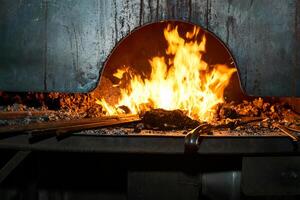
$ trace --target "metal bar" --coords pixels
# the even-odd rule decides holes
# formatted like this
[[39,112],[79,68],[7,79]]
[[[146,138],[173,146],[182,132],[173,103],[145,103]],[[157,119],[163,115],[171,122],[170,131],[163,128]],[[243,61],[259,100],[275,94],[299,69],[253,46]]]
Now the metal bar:
[[[19,135],[0,140],[0,149],[26,150],[39,151],[70,152],[82,152],[105,153],[113,153],[156,154],[184,154],[184,137],[175,137],[149,136],[145,137],[141,136],[101,136],[103,137],[95,136],[71,135],[63,140],[59,141],[54,137],[49,138],[33,144],[29,143],[27,135]],[[256,136],[248,137],[244,136],[228,137],[202,136],[201,144],[197,152],[197,154],[239,155],[256,154],[300,154],[300,149],[295,149],[291,142],[289,137],[285,136],[265,136],[267,137]]]
[[2,183],[13,170],[28,156],[31,152],[32,151],[19,151],[1,168],[0,173],[0,183]]
[[45,138],[49,138],[55,134],[59,139],[61,139],[73,132],[79,132],[77,131],[92,129],[104,127],[116,125],[126,124],[128,123],[139,122],[140,118],[139,117],[134,115],[135,116],[127,116],[121,117],[117,119],[111,119],[101,120],[97,122],[88,122],[80,124],[81,123],[75,124],[67,125],[60,127],[49,127],[42,129],[35,129],[28,131],[29,135],[30,135],[29,140],[31,143],[39,141]]
[[69,120],[57,121],[49,122],[37,123],[25,125],[20,125],[16,126],[16,125],[0,127],[0,134],[14,133],[18,132],[22,133],[27,132],[33,131],[31,132],[46,130],[44,131],[52,130],[56,130],[60,128],[63,128],[72,126],[76,126],[80,125],[81,126],[85,124],[100,123],[98,124],[103,123],[107,124],[109,122],[115,123],[124,121],[125,120],[132,120],[132,121],[140,119],[138,115],[122,115],[118,116],[104,116],[100,118],[83,119],[73,120]]
[[291,131],[293,131],[299,134],[300,133],[300,129],[296,128],[294,128],[286,126],[287,129]]
[[291,133],[287,128],[278,124],[277,126],[276,124],[276,127],[289,137],[291,138],[293,142],[298,142],[299,140],[299,138]]

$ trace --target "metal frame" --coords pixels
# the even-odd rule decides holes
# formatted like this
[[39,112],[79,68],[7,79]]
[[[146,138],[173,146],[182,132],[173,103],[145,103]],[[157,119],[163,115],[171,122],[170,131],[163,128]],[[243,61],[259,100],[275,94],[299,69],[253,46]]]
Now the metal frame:
[[[32,144],[29,141],[27,135],[17,135],[9,137],[0,140],[0,149],[9,149],[27,151],[45,151],[68,152],[79,152],[114,153],[124,153],[147,154],[185,154],[185,137],[179,137],[147,136],[94,136],[72,135],[62,140],[58,140],[54,137],[48,138]],[[300,152],[297,147],[298,143],[293,143],[288,137],[282,136],[249,137],[241,136],[237,137],[223,136],[203,136],[198,151],[191,153],[204,154],[240,155],[263,154],[289,154],[298,155]]]

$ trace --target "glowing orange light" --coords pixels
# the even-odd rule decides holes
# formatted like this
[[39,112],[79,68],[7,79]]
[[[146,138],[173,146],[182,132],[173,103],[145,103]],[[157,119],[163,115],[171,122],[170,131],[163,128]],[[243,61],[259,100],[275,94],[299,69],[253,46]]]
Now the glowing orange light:
[[[177,26],[173,29],[169,25],[164,31],[164,37],[169,45],[165,52],[173,59],[167,60],[163,57],[154,57],[149,60],[152,70],[149,78],[143,79],[139,74],[129,74],[131,78],[126,88],[121,88],[121,96],[116,105],[110,105],[103,99],[97,100],[97,104],[101,105],[108,115],[118,114],[122,111],[117,107],[124,106],[129,108],[132,113],[139,113],[154,108],[161,108],[169,110],[180,109],[186,111],[187,115],[194,119],[202,121],[211,121],[215,112],[217,104],[224,102],[224,90],[229,83],[231,76],[237,70],[234,68],[230,68],[222,64],[210,66],[201,58],[205,52],[206,38],[204,34],[200,42],[196,41],[199,33],[200,29],[195,26],[192,32],[187,32],[184,38],[179,35]],[[124,67],[115,72],[114,76],[121,80],[125,73],[131,73],[128,67]]]

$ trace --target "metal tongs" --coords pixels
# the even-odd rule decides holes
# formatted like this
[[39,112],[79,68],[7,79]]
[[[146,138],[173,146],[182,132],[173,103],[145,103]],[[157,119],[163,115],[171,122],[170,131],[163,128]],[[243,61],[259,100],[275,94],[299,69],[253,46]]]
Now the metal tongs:
[[203,135],[208,135],[207,131],[211,129],[212,126],[211,125],[207,123],[203,123],[194,129],[188,132],[186,136],[185,137],[185,152],[196,152],[199,148],[201,140]]
[[185,137],[185,152],[189,153],[193,152],[197,152],[200,146],[200,144],[202,140],[205,136],[210,135],[211,131],[224,128],[228,128],[233,129],[239,125],[243,125],[249,123],[263,120],[263,118],[259,117],[246,117],[242,118],[238,121],[233,121],[226,124],[213,125],[205,122],[201,124],[193,130],[189,131]]

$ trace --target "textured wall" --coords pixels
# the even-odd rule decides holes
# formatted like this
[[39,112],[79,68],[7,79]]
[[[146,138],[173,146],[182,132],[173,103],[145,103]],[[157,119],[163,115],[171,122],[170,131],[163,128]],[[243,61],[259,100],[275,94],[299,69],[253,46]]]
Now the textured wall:
[[146,23],[169,19],[175,19],[193,22],[207,28],[218,36],[228,45],[234,56],[241,73],[242,85],[248,94],[257,95],[296,95],[300,96],[300,0],[286,0],[282,1],[266,0],[187,0],[181,1],[177,0],[0,0],[0,90],[27,91],[74,91],[85,92],[94,88],[97,84],[100,71],[108,55],[117,42],[135,28]]

